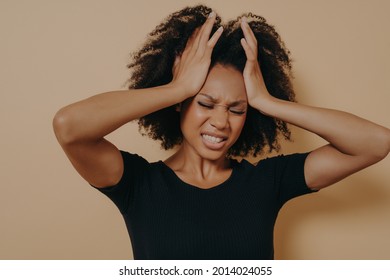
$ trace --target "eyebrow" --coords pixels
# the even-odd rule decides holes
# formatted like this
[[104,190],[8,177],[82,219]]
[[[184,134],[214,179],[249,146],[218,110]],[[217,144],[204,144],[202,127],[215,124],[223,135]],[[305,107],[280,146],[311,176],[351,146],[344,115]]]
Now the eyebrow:
[[[227,105],[232,106],[234,106],[243,104],[247,104],[247,101],[245,100],[238,100],[233,102],[232,102]],[[205,93],[201,93],[197,94],[200,95],[204,96],[212,101],[212,102],[217,103],[218,101],[218,99],[211,96]]]

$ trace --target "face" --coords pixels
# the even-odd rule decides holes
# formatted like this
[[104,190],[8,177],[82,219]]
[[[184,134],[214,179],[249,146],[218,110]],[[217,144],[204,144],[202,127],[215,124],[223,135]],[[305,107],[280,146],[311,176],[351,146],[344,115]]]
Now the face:
[[204,85],[196,96],[183,102],[181,109],[181,128],[183,135],[183,147],[195,153],[202,158],[212,160],[217,160],[225,157],[230,147],[235,143],[239,136],[245,123],[247,107],[248,106],[243,74],[230,66],[215,65],[210,71]]

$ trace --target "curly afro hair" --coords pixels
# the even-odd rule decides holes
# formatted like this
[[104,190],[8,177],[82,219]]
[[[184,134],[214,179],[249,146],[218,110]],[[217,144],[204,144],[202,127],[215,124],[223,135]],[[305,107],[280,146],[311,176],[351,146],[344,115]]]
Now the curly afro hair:
[[[295,101],[293,88],[291,83],[292,75],[290,54],[274,27],[268,24],[263,17],[250,13],[246,13],[224,24],[224,31],[213,50],[210,67],[219,64],[233,67],[242,73],[246,62],[246,56],[239,40],[244,37],[240,26],[240,19],[245,16],[258,41],[258,59],[267,89],[274,97],[285,100]],[[146,42],[138,51],[132,54],[132,60],[128,67],[132,73],[129,83],[129,89],[135,89],[153,87],[168,84],[172,79],[172,69],[176,56],[183,52],[187,41],[195,29],[199,27],[204,23],[212,9],[203,5],[192,7],[187,7],[170,15],[150,33]],[[240,136],[228,152],[228,156],[245,156],[250,155],[255,156],[262,153],[268,146],[268,152],[281,149],[278,139],[281,134],[286,140],[290,140],[290,132],[285,122],[264,115],[249,106],[245,123]],[[163,149],[170,149],[182,142],[183,136],[180,127],[180,113],[175,110],[175,106],[171,106],[141,117],[138,121],[140,132],[155,140],[159,140]],[[215,23],[211,35],[215,32],[221,24],[221,19],[217,14]]]

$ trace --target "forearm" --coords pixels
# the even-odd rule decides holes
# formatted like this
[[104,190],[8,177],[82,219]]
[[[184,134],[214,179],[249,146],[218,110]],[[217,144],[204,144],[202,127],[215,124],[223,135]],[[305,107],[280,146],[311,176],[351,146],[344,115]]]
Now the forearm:
[[351,114],[344,112],[335,110],[313,107],[269,97],[253,106],[265,114],[292,124],[314,133],[323,138],[341,152],[352,156],[361,155],[365,155],[377,157],[384,157],[389,153],[390,147],[390,130],[386,128]]
[[178,88],[170,85],[152,88],[132,90],[116,91],[99,94],[67,106],[58,111],[53,121],[54,130],[59,141],[65,143],[70,143],[80,141],[94,141],[100,139],[128,122],[158,110],[175,104],[181,102],[183,98],[181,96]]

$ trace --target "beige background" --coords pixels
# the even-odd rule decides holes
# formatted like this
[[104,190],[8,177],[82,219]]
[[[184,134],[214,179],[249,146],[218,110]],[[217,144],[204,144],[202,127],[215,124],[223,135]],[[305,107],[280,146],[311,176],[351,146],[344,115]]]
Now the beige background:
[[[115,206],[105,197],[88,185],[72,168],[56,141],[50,125],[54,114],[62,106],[101,92],[123,88],[128,74],[126,67],[129,52],[140,46],[149,31],[170,13],[199,1],[127,1],[123,0],[107,1],[58,1],[44,0],[26,1],[0,0],[0,79],[1,135],[0,254],[0,259],[123,259],[132,258],[131,248],[123,220]],[[293,55],[295,70],[295,85],[300,103],[346,110],[390,128],[389,106],[390,102],[390,32],[389,1],[312,1],[308,0],[284,1],[267,0],[208,1],[204,2],[213,8],[225,19],[232,18],[247,10],[262,15],[277,28]],[[317,194],[299,198],[288,203],[280,214],[275,233],[276,259],[390,259],[390,156],[381,162]],[[151,161],[165,158],[170,154],[160,150],[159,145],[139,136],[136,125],[131,123],[108,137],[120,148],[139,153]],[[283,153],[310,150],[324,143],[320,138],[303,131],[294,129],[294,143],[286,144]]]

